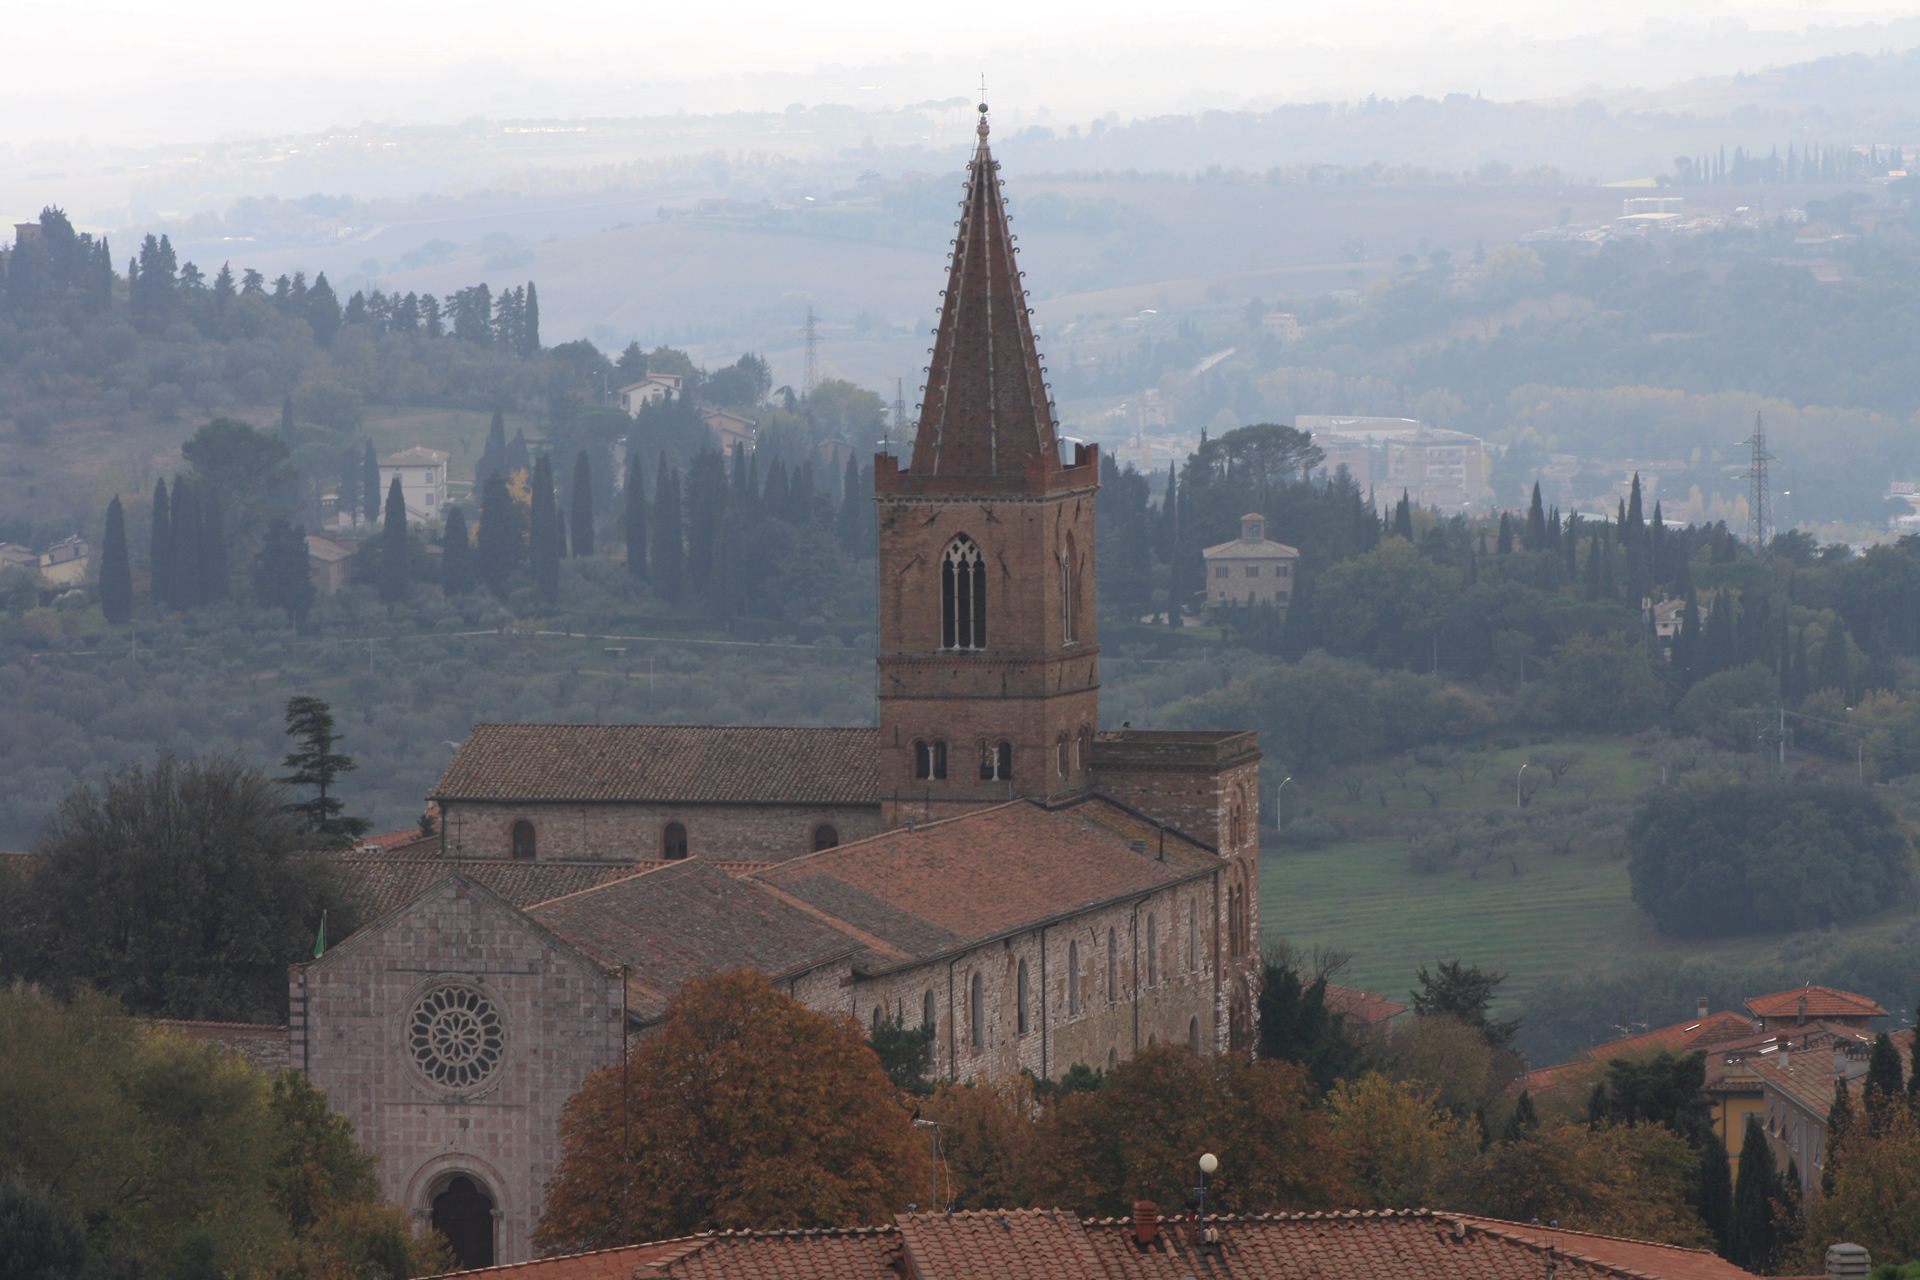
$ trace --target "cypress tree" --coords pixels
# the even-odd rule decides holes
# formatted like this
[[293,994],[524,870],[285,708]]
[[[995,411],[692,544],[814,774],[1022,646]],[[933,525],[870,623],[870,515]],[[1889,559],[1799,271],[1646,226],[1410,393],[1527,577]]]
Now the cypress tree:
[[506,442],[503,412],[497,408],[493,413],[485,446],[475,472],[476,482],[482,485],[495,474],[504,474],[506,461]]
[[370,438],[364,445],[362,464],[362,516],[369,525],[381,519],[381,492],[378,459]]
[[1543,549],[1558,556],[1564,557],[1562,546],[1563,542],[1562,531],[1562,518],[1556,506],[1549,513],[1546,529],[1546,539]]
[[223,509],[217,489],[209,487],[205,494],[201,515],[200,542],[200,598],[202,603],[212,603],[229,598],[229,572],[228,551],[225,538]]
[[1539,1123],[1535,1107],[1528,1091],[1523,1089],[1516,1101],[1514,1109],[1507,1119],[1502,1135],[1502,1142],[1519,1141],[1538,1128]]
[[665,454],[662,450],[656,475],[656,494],[653,511],[651,575],[655,589],[667,602],[679,604],[683,593],[683,524],[680,499],[680,484],[677,472],[667,466]]
[[407,532],[407,519],[401,480],[397,474],[390,484],[385,506],[384,523],[381,533],[378,589],[382,602],[391,604],[405,601],[408,595]]
[[1539,551],[1547,548],[1547,524],[1540,485],[1536,479],[1532,492],[1523,544],[1525,549],[1531,551]]
[[475,585],[473,553],[463,508],[454,506],[448,509],[443,535],[442,576],[443,591],[448,596],[470,593]]
[[304,620],[309,613],[315,594],[309,566],[309,558],[303,526],[293,525],[277,517],[269,521],[260,553],[255,562],[252,580],[256,601],[264,607],[282,607],[296,621]]
[[202,535],[199,503],[193,486],[183,480],[176,481],[173,498],[173,533],[172,544],[174,553],[172,604],[182,610],[195,609],[201,602],[200,595],[202,576]]
[[155,606],[163,608],[171,605],[174,561],[172,527],[168,493],[164,478],[156,481],[152,501],[150,554],[150,596]]
[[1845,1154],[1845,1147],[1853,1129],[1854,1114],[1849,1081],[1843,1073],[1835,1080],[1834,1095],[1827,1117],[1826,1154],[1822,1171],[1822,1192],[1831,1192],[1838,1162]]
[[507,579],[519,564],[519,535],[505,478],[500,472],[495,472],[484,482],[475,557],[475,574],[498,597],[505,598]]
[[1748,1114],[1734,1191],[1725,1257],[1736,1265],[1760,1275],[1770,1269],[1778,1249],[1778,1234],[1772,1202],[1781,1181],[1759,1115]]
[[[858,548],[862,516],[871,514],[873,506],[869,496],[861,492],[861,476],[857,456],[850,453],[843,476],[841,503],[836,522],[836,533],[843,549],[851,554]],[[1149,513],[1144,510],[1141,514],[1143,519],[1149,518]]]
[[108,622],[118,624],[130,621],[132,614],[132,586],[123,508],[119,496],[115,495],[107,508],[99,584],[99,596],[103,614]]
[[556,499],[552,524],[556,557],[559,561],[569,557],[570,542],[568,530],[568,519],[556,494]]
[[577,454],[574,472],[571,508],[571,550],[574,557],[591,556],[595,551],[595,542],[591,463],[587,453],[583,450]]
[[1597,531],[1591,539],[1583,574],[1583,597],[1590,601],[1602,599],[1602,581],[1603,554],[1600,535]]
[[1899,1056],[1891,1041],[1889,1034],[1884,1031],[1878,1034],[1873,1044],[1863,1090],[1863,1096],[1869,1129],[1876,1137],[1884,1132],[1905,1092]]
[[1829,630],[1822,648],[1818,671],[1813,680],[1813,689],[1835,688],[1845,693],[1850,687],[1846,629],[1836,621]]
[[1697,596],[1690,586],[1686,593],[1680,627],[1673,648],[1672,663],[1683,687],[1688,687],[1700,677],[1700,652],[1701,640]]
[[1703,629],[1699,658],[1699,676],[1703,678],[1734,666],[1736,643],[1734,616],[1737,598],[1730,589],[1723,588],[1716,594]]
[[526,284],[520,332],[520,355],[524,358],[538,354],[541,349],[539,330],[539,307],[535,283],[530,281]]
[[1728,1247],[1734,1196],[1730,1164],[1722,1141],[1709,1129],[1699,1142],[1699,1160],[1695,1196],[1695,1208],[1712,1235],[1716,1251],[1725,1256]]
[[1413,538],[1413,530],[1411,516],[1411,504],[1407,491],[1403,490],[1403,496],[1396,505],[1393,520],[1392,536],[1402,537],[1411,542]]
[[644,581],[648,576],[647,554],[648,532],[648,518],[643,476],[637,451],[630,457],[624,491],[625,505],[622,520],[626,546],[627,569],[630,576]]
[[1513,550],[1514,542],[1512,529],[1508,514],[1503,511],[1500,517],[1495,551],[1497,555],[1509,555]]
[[543,454],[534,465],[531,499],[529,554],[534,583],[544,601],[550,605],[557,604],[560,551],[557,536],[559,529],[549,454]]

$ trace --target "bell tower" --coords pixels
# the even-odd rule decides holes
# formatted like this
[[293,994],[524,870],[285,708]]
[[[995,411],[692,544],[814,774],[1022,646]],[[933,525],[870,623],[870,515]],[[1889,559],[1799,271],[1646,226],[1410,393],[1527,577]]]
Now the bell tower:
[[1071,463],[1063,463],[997,173],[984,103],[910,462],[882,453],[875,461],[875,500],[878,505],[880,792],[888,825],[944,817],[1018,796],[1067,797],[1089,789],[1098,716],[1098,648],[1094,609],[1094,504],[1099,475],[1097,446],[1075,444]]

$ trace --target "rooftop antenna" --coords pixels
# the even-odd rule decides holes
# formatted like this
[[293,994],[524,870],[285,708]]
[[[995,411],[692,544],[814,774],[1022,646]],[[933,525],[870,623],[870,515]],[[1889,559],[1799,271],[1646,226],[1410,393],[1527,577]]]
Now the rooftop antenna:
[[805,337],[805,364],[803,382],[803,397],[810,398],[819,383],[817,322],[813,308],[809,306],[807,317],[803,330]]
[[1767,558],[1772,532],[1770,489],[1767,465],[1774,457],[1767,452],[1763,415],[1756,411],[1754,432],[1747,442],[1750,448],[1750,466],[1742,476],[1749,481],[1749,504],[1748,541],[1756,557]]

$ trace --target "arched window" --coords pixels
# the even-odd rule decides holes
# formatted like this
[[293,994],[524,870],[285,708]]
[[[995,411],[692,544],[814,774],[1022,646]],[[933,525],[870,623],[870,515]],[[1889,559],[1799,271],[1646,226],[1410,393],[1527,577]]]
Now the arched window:
[[928,1036],[927,1053],[927,1066],[929,1071],[933,1070],[937,1062],[937,1044],[938,1040],[936,999],[934,991],[930,989],[924,993],[922,1013],[922,1027],[934,1033]]
[[524,819],[515,821],[511,828],[511,856],[515,859],[532,860],[536,858],[536,837],[534,824]]
[[880,1005],[876,1004],[871,1012],[871,1022],[873,1031],[877,1033],[880,1029],[882,1017],[882,1010]]
[[685,859],[688,855],[688,838],[686,829],[682,823],[674,822],[666,825],[663,832],[662,847],[663,858],[670,860]]
[[813,851],[821,851],[837,847],[839,840],[837,829],[829,824],[821,824],[814,829],[813,836]]
[[1200,1034],[1198,1021],[1196,1017],[1190,1019],[1188,1039],[1188,1045],[1190,1052],[1197,1056],[1200,1048]]
[[979,776],[981,781],[1009,781],[1012,777],[1012,747],[1010,742],[1003,740],[997,743],[984,739],[979,742]]
[[1147,921],[1146,939],[1147,961],[1147,983],[1149,987],[1158,986],[1157,925],[1155,915],[1149,914]]
[[984,1034],[983,983],[982,976],[977,970],[972,976],[970,986],[970,1021],[971,1043],[976,1053],[984,1044]]
[[1028,964],[1025,959],[1020,959],[1017,969],[1017,1028],[1019,1036],[1027,1034],[1029,1023],[1029,973]]
[[942,647],[951,650],[983,650],[986,646],[986,566],[978,546],[963,533],[948,545],[941,564],[942,608]]
[[1109,1051],[1107,1068],[1110,1074],[1117,1066],[1117,1047],[1110,1047]]
[[924,740],[916,739],[913,743],[914,765],[914,780],[926,780],[932,777],[931,750],[930,745]]
[[1116,1001],[1118,996],[1117,930],[1110,927],[1107,942],[1107,997],[1110,1003]]
[[1079,962],[1077,941],[1070,941],[1068,956],[1068,1006],[1070,1015],[1077,1016],[1079,1012]]
[[1057,736],[1056,747],[1056,765],[1059,778],[1064,780],[1070,776],[1069,769],[1069,761],[1070,747],[1068,735],[1063,731]]
[[1237,845],[1245,840],[1246,791],[1244,785],[1236,785],[1230,805],[1229,823],[1231,843]]
[[1190,972],[1198,969],[1198,937],[1199,933],[1197,911],[1197,899],[1190,899],[1187,944],[1187,967]]
[[434,1197],[431,1204],[430,1225],[444,1236],[457,1263],[463,1269],[492,1267],[495,1260],[494,1200],[470,1176],[460,1175],[452,1178],[444,1190]]
[[1059,559],[1061,632],[1063,644],[1071,644],[1075,639],[1075,604],[1074,593],[1075,566],[1074,562],[1075,550],[1073,537],[1069,535]]
[[1228,915],[1229,955],[1238,956],[1240,952],[1239,931],[1239,891],[1237,886],[1230,885],[1228,896]]

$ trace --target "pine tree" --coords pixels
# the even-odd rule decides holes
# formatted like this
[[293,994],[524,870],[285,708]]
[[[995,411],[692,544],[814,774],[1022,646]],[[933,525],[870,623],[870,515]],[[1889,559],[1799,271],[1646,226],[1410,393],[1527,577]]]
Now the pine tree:
[[103,614],[108,622],[118,624],[130,621],[132,614],[132,585],[123,508],[119,496],[115,495],[107,507],[99,584],[99,596]]
[[364,445],[362,461],[362,516],[370,526],[381,518],[381,490],[379,464],[373,444],[370,438]]
[[683,593],[683,523],[680,498],[680,483],[678,473],[667,466],[664,450],[660,454],[653,511],[651,576],[655,589],[662,598],[671,603],[680,603]]
[[1523,544],[1525,549],[1531,551],[1539,551],[1547,549],[1547,525],[1540,484],[1536,479],[1532,492]]
[[557,544],[558,518],[549,456],[543,454],[534,465],[531,498],[529,556],[535,587],[548,605],[556,605],[558,597],[560,549]]
[[202,534],[200,508],[194,487],[183,480],[177,480],[174,488],[172,548],[174,556],[172,605],[184,611],[195,608],[201,603],[202,565]]
[[622,518],[628,574],[635,579],[644,580],[648,577],[647,551],[648,539],[648,517],[643,475],[637,451],[630,457],[624,491],[625,504]]
[[442,568],[442,591],[449,596],[467,594],[474,589],[475,582],[473,552],[464,511],[458,505],[448,508],[443,535]]
[[169,607],[172,602],[174,556],[172,526],[167,486],[163,478],[156,481],[152,501],[150,547],[150,594],[153,604],[159,608]]
[[478,484],[484,486],[486,480],[496,474],[505,474],[506,454],[506,441],[503,412],[498,408],[493,413],[485,446],[475,472],[475,479]]
[[573,479],[571,507],[571,553],[575,557],[591,556],[595,550],[595,539],[591,464],[587,453],[583,450],[577,454]]
[[483,484],[479,532],[476,541],[475,570],[477,578],[486,584],[496,597],[505,598],[507,580],[520,563],[519,534],[505,477],[496,471]]
[[212,603],[229,598],[229,562],[224,526],[224,513],[217,488],[208,487],[203,498],[200,526],[200,581],[199,596],[202,603]]
[[299,817],[303,832],[319,837],[322,844],[345,844],[368,830],[372,824],[365,819],[340,817],[345,803],[329,793],[341,775],[358,768],[353,758],[333,750],[340,739],[327,702],[305,695],[291,698],[286,705],[286,734],[295,745],[282,763],[293,772],[277,781],[288,787],[315,787],[313,799],[286,804],[285,811]]
[[1766,1134],[1757,1115],[1749,1113],[1744,1131],[1725,1255],[1729,1261],[1759,1275],[1770,1270],[1778,1252],[1779,1238],[1773,1203],[1781,1182]]
[[390,604],[403,602],[407,599],[409,577],[407,559],[408,550],[406,509],[400,477],[396,475],[391,482],[386,501],[383,527],[381,533],[378,589],[381,601]]

